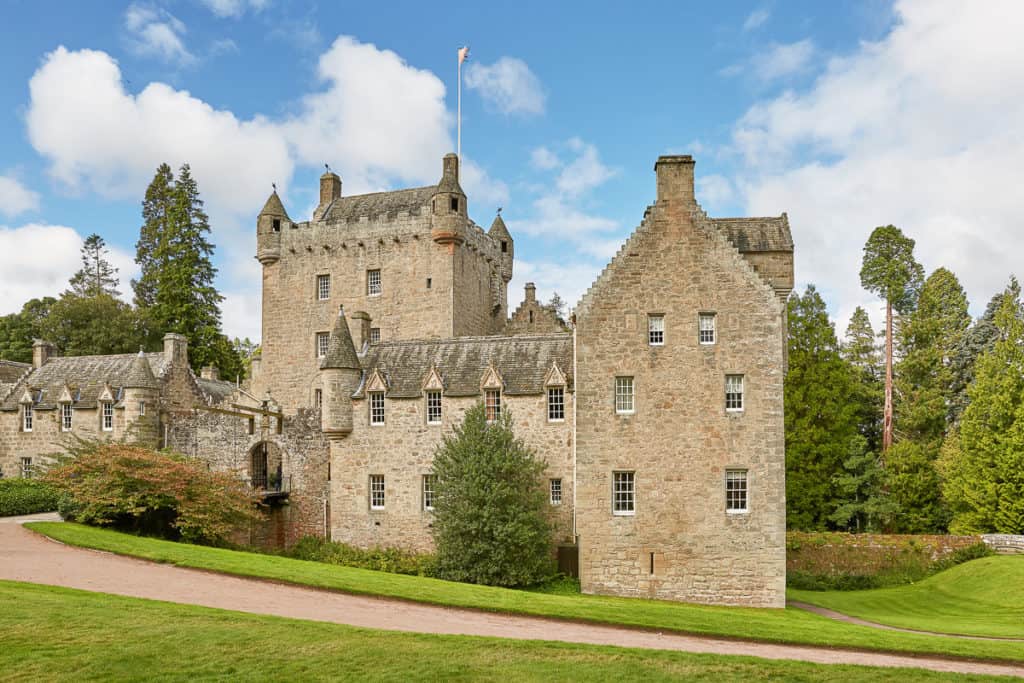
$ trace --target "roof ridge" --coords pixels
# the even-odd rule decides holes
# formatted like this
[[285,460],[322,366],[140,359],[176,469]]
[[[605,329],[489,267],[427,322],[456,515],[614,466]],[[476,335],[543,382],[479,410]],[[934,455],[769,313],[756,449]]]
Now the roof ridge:
[[389,346],[398,346],[417,345],[427,343],[479,343],[503,340],[530,340],[537,341],[549,339],[558,339],[571,337],[572,332],[548,332],[544,333],[508,335],[489,335],[435,338],[425,338],[389,341],[376,343],[372,346],[378,348]]

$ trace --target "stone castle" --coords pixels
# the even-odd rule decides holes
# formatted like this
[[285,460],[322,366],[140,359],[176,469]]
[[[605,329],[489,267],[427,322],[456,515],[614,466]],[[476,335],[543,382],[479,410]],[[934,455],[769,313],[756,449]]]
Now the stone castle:
[[362,547],[432,548],[433,451],[470,406],[482,402],[490,418],[510,410],[517,434],[545,460],[549,509],[561,555],[575,559],[584,592],[728,604],[783,607],[785,582],[785,469],[783,411],[786,330],[785,301],[793,286],[793,247],[787,217],[710,219],[694,199],[694,162],[690,156],[662,156],[656,162],[656,198],[639,225],[576,306],[570,322],[537,301],[533,285],[511,315],[506,292],[514,268],[514,241],[499,213],[486,231],[471,220],[455,154],[448,154],[438,185],[345,197],[340,177],[328,171],[321,177],[319,203],[310,221],[293,222],[275,191],[257,216],[256,257],[262,265],[262,349],[244,386],[222,381],[209,369],[197,376],[189,370],[185,338],[168,334],[163,353],[62,359],[40,340],[32,366],[0,362],[0,466],[5,477],[31,473],[66,432],[154,441],[243,475],[279,511],[268,533],[285,542],[310,532]]

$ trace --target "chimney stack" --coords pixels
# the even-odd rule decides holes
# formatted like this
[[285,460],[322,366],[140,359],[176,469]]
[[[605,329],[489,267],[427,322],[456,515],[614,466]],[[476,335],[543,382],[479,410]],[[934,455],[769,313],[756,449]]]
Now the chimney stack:
[[363,311],[357,311],[352,315],[352,319],[358,326],[357,331],[358,349],[358,353],[362,353],[370,342],[371,318],[369,314]]
[[164,362],[175,366],[188,366],[187,338],[181,334],[173,333],[168,333],[163,337],[164,347]]
[[208,380],[219,380],[219,370],[215,367],[211,365],[201,368],[201,378]]
[[528,282],[525,286],[525,302],[536,302],[536,285],[532,282]]
[[342,179],[337,175],[329,170],[320,177],[320,206],[323,207],[335,200],[341,198],[342,186]]
[[691,155],[675,155],[671,156],[660,156],[655,165],[657,189],[657,203],[667,202],[682,202],[690,205],[695,204],[694,181],[694,161]]
[[41,368],[49,359],[57,355],[55,346],[50,342],[40,339],[35,339],[33,345],[33,368]]

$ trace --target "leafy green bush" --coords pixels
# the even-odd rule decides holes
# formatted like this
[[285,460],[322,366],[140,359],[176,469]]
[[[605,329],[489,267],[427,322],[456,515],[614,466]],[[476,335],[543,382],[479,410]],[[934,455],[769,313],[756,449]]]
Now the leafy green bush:
[[338,542],[328,541],[320,537],[306,536],[289,548],[275,553],[292,558],[394,573],[421,576],[434,576],[436,572],[436,560],[433,554],[420,554],[396,548],[384,548],[362,549]]
[[41,480],[23,479],[6,479],[0,480],[0,517],[6,516],[25,515],[58,510],[60,495],[58,490]]

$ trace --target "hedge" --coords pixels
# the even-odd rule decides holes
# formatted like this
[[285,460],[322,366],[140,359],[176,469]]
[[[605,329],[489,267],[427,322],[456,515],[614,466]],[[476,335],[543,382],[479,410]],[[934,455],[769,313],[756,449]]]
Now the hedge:
[[0,479],[0,517],[23,515],[54,511],[58,509],[60,494],[56,489],[44,482],[38,480],[23,478],[15,479]]

